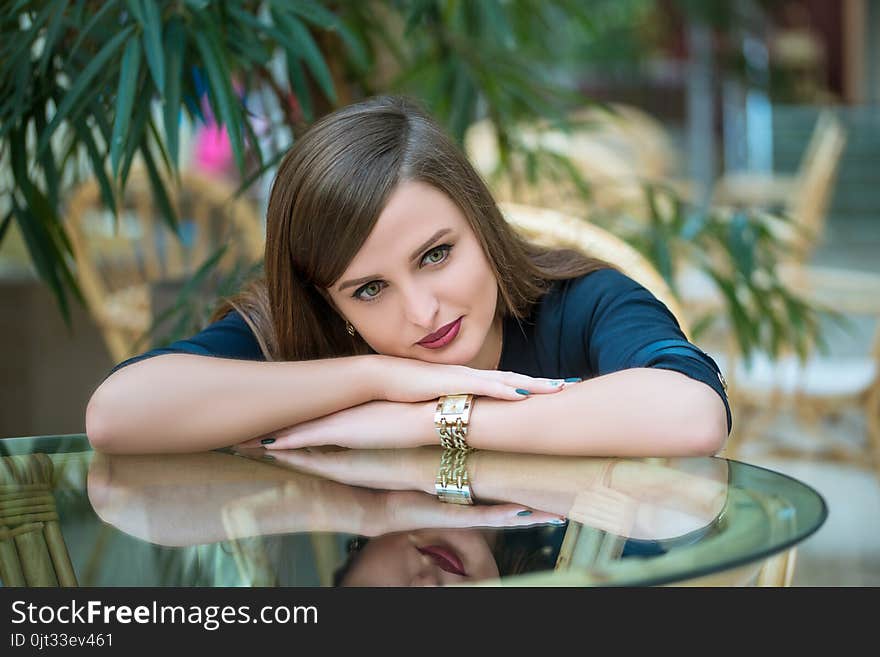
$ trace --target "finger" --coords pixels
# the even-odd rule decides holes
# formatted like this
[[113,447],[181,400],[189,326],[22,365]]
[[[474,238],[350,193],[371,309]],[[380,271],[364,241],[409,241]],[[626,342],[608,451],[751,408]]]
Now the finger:
[[547,378],[532,377],[515,373],[505,373],[502,379],[503,382],[510,386],[529,390],[533,394],[540,394],[556,392],[563,389],[568,386],[583,380],[576,377],[555,379]]
[[519,401],[527,399],[533,395],[540,394],[546,394],[560,390],[565,386],[535,385],[535,382],[523,382],[512,385],[501,381],[490,381],[488,382],[482,382],[475,393],[500,399],[515,401]]
[[485,520],[490,526],[499,527],[510,527],[527,526],[548,524],[561,527],[565,522],[565,517],[557,514],[514,504],[497,504],[476,507],[483,510]]
[[264,442],[264,447],[268,450],[272,451],[281,450],[289,450],[298,449],[311,446],[317,443],[310,441],[309,436],[303,432],[295,432],[289,433],[285,432],[270,440],[272,442]]
[[279,450],[277,455],[275,455],[276,459],[282,463],[298,467],[308,467],[312,468],[316,466],[316,459],[307,449],[288,449],[286,450]]
[[274,440],[275,435],[274,432],[240,443],[234,447],[242,449],[248,449],[264,447],[266,443],[264,441]]
[[460,527],[515,527],[539,525],[547,525],[560,526],[565,523],[565,518],[557,514],[537,510],[515,504],[501,504],[487,505],[477,504],[472,506],[468,505],[445,505],[445,519],[449,526]]

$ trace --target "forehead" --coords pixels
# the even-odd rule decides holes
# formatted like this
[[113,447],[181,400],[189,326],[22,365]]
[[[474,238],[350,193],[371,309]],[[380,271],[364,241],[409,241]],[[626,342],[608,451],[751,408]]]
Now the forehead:
[[371,234],[392,232],[398,234],[405,230],[413,234],[419,233],[439,222],[454,222],[456,227],[467,225],[466,219],[457,205],[446,193],[427,183],[416,181],[408,181],[398,186],[392,193]]
[[402,184],[395,189],[367,239],[350,264],[346,273],[358,274],[365,268],[373,270],[383,263],[407,261],[414,250],[441,228],[450,228],[460,235],[462,231],[470,232],[470,227],[463,213],[452,199],[440,190],[426,183],[409,181]]

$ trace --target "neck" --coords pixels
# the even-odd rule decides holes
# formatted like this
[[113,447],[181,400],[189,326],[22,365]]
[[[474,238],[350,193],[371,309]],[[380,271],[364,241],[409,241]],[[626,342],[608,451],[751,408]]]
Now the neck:
[[499,369],[503,347],[503,319],[497,318],[493,323],[482,348],[477,356],[468,366],[475,369],[495,370]]

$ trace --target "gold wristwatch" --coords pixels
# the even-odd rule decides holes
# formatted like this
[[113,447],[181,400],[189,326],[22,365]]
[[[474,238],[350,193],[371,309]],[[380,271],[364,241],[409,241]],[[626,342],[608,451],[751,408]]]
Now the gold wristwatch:
[[466,462],[470,450],[444,449],[435,482],[435,491],[438,498],[441,502],[469,505],[474,504]]
[[469,450],[467,442],[468,425],[474,397],[472,394],[456,394],[442,396],[438,400],[434,418],[435,428],[439,437],[441,446],[446,449]]

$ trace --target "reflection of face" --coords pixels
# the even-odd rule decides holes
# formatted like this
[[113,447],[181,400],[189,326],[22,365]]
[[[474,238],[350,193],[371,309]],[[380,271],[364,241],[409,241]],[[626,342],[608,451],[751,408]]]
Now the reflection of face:
[[[389,534],[371,539],[357,557],[343,582],[343,586],[442,586],[490,579],[499,577],[499,571],[488,541],[492,539],[481,531],[472,529],[431,529]],[[461,575],[448,572],[449,566],[440,555],[451,552],[457,559],[466,574]]]
[[[446,194],[424,182],[405,182],[394,191],[367,239],[341,277],[327,290],[333,303],[376,353],[447,364],[464,364],[485,369],[496,368],[500,355],[501,324],[494,320],[497,302],[497,282],[481,245],[460,209]],[[458,335],[448,344],[434,350],[416,343],[461,317]]]

